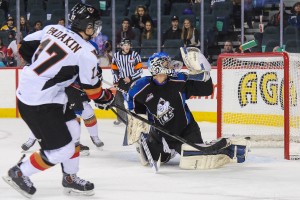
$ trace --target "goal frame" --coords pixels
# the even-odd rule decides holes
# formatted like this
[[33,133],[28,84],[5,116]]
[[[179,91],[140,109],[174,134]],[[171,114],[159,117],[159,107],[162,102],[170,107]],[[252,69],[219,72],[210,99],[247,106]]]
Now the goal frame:
[[284,72],[283,70],[284,76],[284,95],[283,99],[284,109],[284,123],[283,127],[284,131],[284,158],[288,160],[290,160],[290,128],[289,117],[290,113],[289,102],[289,97],[290,93],[289,88],[289,77],[290,79],[289,72],[290,68],[289,63],[289,57],[287,53],[285,52],[267,52],[263,53],[228,53],[220,54],[218,58],[217,65],[217,138],[223,137],[222,136],[222,92],[223,92],[221,88],[222,80],[222,75],[223,71],[222,64],[222,59],[230,57],[243,58],[252,57],[250,58],[261,57],[281,57],[283,58]]

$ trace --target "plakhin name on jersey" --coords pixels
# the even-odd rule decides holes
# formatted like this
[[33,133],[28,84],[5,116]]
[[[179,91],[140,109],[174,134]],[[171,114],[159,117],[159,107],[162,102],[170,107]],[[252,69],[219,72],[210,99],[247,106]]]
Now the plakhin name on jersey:
[[47,32],[47,34],[53,35],[55,37],[60,40],[75,53],[80,49],[82,48],[74,39],[67,34],[63,34],[63,32],[61,31],[57,31],[59,30],[53,27],[51,27]]

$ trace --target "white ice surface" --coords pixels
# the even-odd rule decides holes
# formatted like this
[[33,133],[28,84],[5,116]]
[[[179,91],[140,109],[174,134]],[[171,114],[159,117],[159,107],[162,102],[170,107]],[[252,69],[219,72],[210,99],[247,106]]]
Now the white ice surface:
[[[219,169],[199,171],[189,170],[182,170],[178,167],[179,161],[178,155],[170,163],[161,166],[159,173],[155,174],[149,166],[145,167],[140,165],[135,148],[131,146],[122,146],[124,131],[125,126],[112,126],[112,120],[98,120],[100,135],[105,144],[103,151],[98,151],[91,142],[86,128],[82,126],[82,143],[91,147],[91,155],[87,157],[81,157],[79,176],[95,184],[95,195],[91,197],[75,197],[65,196],[62,191],[61,180],[62,178],[60,164],[46,171],[33,175],[31,179],[38,190],[32,199],[46,200],[90,199],[113,200],[195,200],[250,200],[254,199],[265,200],[300,200],[300,161],[287,161],[283,159],[283,149],[252,149],[246,162],[242,164],[231,164]],[[27,140],[28,128],[21,119],[0,119],[0,176],[5,175],[10,167],[16,164],[21,156],[21,144]],[[26,199],[14,190],[1,179],[0,184],[0,200],[7,200]],[[204,140],[215,139],[215,124],[207,123],[200,123]],[[33,150],[38,150],[38,144],[34,145]]]

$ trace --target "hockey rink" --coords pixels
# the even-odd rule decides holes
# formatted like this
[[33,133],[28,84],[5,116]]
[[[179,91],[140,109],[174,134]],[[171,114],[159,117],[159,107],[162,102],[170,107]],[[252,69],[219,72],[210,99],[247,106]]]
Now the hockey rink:
[[[60,164],[46,171],[30,176],[37,190],[32,199],[43,200],[89,199],[113,200],[208,200],[300,200],[300,161],[287,161],[283,159],[283,149],[252,149],[246,162],[241,164],[229,164],[222,168],[210,170],[183,170],[179,168],[179,156],[177,156],[167,164],[161,166],[159,173],[155,174],[149,166],[145,167],[140,165],[136,151],[134,146],[122,146],[125,126],[113,126],[113,120],[98,120],[99,135],[105,144],[103,151],[99,151],[92,143],[86,129],[82,127],[81,143],[90,147],[90,156],[81,158],[78,176],[95,183],[95,195],[91,197],[64,196],[61,182],[62,178]],[[8,169],[17,163],[21,155],[21,144],[27,140],[29,130],[21,119],[0,119],[0,176],[6,175]],[[27,199],[7,185],[1,178],[0,183],[0,200],[12,200]],[[209,141],[215,138],[215,124],[209,123],[200,123],[204,141]],[[33,150],[38,150],[38,144],[34,144]]]

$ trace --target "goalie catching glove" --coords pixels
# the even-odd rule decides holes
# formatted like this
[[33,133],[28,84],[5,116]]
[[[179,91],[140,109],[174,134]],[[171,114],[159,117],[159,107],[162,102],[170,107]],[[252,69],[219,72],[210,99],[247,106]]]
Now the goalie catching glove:
[[185,64],[188,69],[188,73],[189,75],[188,80],[203,81],[205,82],[210,79],[211,64],[210,66],[210,64],[205,57],[198,48],[194,47],[181,47],[180,49],[183,60]]
[[107,110],[111,108],[113,104],[114,100],[114,96],[111,90],[107,89],[102,89],[103,91],[102,90],[102,94],[99,99],[94,99],[95,105],[97,107],[100,109]]

